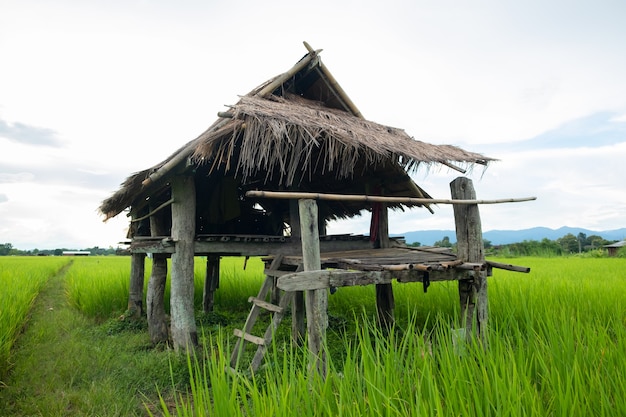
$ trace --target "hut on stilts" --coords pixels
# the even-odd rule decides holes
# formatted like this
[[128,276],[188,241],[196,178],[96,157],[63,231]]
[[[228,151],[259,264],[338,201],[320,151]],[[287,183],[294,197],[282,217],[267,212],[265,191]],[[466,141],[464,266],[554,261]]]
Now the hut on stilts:
[[[382,326],[392,326],[394,303],[391,281],[421,283],[425,291],[432,281],[458,280],[462,315],[467,327],[483,335],[487,319],[486,279],[493,267],[523,269],[485,261],[478,204],[524,200],[478,201],[470,180],[461,176],[451,183],[452,200],[435,200],[409,177],[409,172],[422,165],[440,164],[460,172],[476,164],[485,166],[494,159],[453,146],[428,144],[412,138],[402,130],[366,121],[321,60],[319,52],[305,43],[308,52],[288,71],[260,85],[228,109],[206,131],[156,166],[131,175],[99,208],[107,220],[127,210],[130,218],[129,248],[132,255],[128,311],[138,315],[147,314],[151,338],[155,342],[171,339],[176,349],[188,349],[198,343],[194,313],[194,256],[206,256],[206,277],[202,308],[210,312],[219,282],[219,261],[223,256],[262,256],[266,263],[266,278],[258,294],[249,297],[252,306],[247,322],[235,334],[240,337],[230,362],[236,367],[242,343],[251,342],[259,346],[251,366],[256,369],[289,304],[295,340],[306,334],[312,357],[321,372],[325,372],[322,348],[327,322],[327,288],[375,284],[379,320]],[[435,204],[453,204],[457,231],[458,253],[435,247],[410,248],[388,235],[388,210],[418,207],[432,211]],[[371,213],[370,236],[354,235],[329,236],[325,231],[328,221],[358,216],[364,210]],[[162,305],[168,257],[171,257],[171,324],[169,328]],[[263,337],[249,334],[260,310],[272,311],[273,320]],[[153,257],[145,307],[143,303],[144,258],[149,252]]]

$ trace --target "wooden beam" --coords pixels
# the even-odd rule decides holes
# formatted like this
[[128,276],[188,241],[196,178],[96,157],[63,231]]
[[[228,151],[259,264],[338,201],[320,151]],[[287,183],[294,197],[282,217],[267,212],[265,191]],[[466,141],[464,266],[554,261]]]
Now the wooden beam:
[[139,318],[144,314],[143,303],[144,272],[145,270],[145,254],[137,253],[131,254],[131,269],[128,304],[127,311],[128,309],[128,315],[135,318]]
[[[320,71],[323,73],[331,87],[341,99],[349,108],[352,113],[357,117],[362,119],[364,118],[360,111],[339,84],[335,78],[330,72],[326,66],[320,60]],[[303,43],[306,49],[311,53],[315,50],[306,42]]]
[[283,276],[278,279],[278,287],[285,291],[296,291],[317,290],[326,289],[332,287],[363,286],[375,284],[389,284],[395,279],[399,282],[403,283],[416,282],[424,282],[424,278],[428,277],[428,281],[446,281],[468,279],[473,277],[473,271],[461,270],[439,270],[423,271],[414,269],[412,270],[392,271],[388,270],[380,271],[357,271],[335,270],[322,270],[299,272],[291,273]]
[[207,255],[205,280],[203,290],[203,312],[206,313],[213,311],[214,305],[214,298],[216,290],[219,288],[220,262],[220,256],[213,254],[208,256]]
[[196,194],[193,176],[176,176],[172,178],[172,196],[176,202],[172,206],[172,237],[175,242],[175,251],[172,256],[171,291],[171,333],[175,350],[189,351],[198,343],[194,309],[194,251]]
[[449,204],[464,205],[491,204],[510,203],[532,201],[537,199],[536,197],[512,198],[489,200],[463,199],[435,199],[407,197],[391,197],[364,195],[333,194],[317,193],[259,191],[252,190],[245,193],[249,197],[283,199],[305,199],[324,200],[347,201],[381,202],[394,203],[417,204]]
[[143,216],[137,218],[133,218],[130,222],[138,222],[154,215],[161,210],[166,207],[173,203],[175,201],[172,199],[170,199],[157,207],[153,209],[147,214]]
[[[309,353],[309,371],[318,372],[324,379],[327,375],[328,367],[324,346],[326,330],[328,326],[327,308],[328,304],[328,294],[326,289],[307,290],[305,294],[306,302],[307,330]],[[322,269],[321,268],[318,222],[318,209],[315,200],[299,200],[299,207],[300,220],[301,228],[302,254],[304,271],[313,271]]]
[[277,77],[264,87],[257,93],[254,95],[261,97],[265,97],[270,94],[277,88],[311,63],[318,55],[322,50],[312,50],[289,70]]
[[530,267],[519,266],[508,264],[501,263],[487,260],[486,262],[490,267],[506,270],[517,272],[528,273],[530,272]]
[[[487,307],[487,272],[483,270],[473,272],[474,278],[470,280],[459,281],[459,296],[461,307],[461,314],[462,322],[466,328],[466,335],[470,337],[474,328],[482,341],[486,344],[487,338],[486,334],[488,314]],[[485,264],[481,222],[479,211],[477,204],[467,205],[455,204],[453,207],[457,240],[457,257],[466,263],[481,265]],[[476,196],[471,179],[460,177],[450,183],[452,198],[462,200],[475,200]],[[463,264],[456,267],[462,267]]]
[[[146,300],[148,327],[150,338],[153,344],[163,343],[167,342],[169,338],[168,321],[164,306],[164,298],[167,275],[167,254],[153,254],[151,275],[149,279]],[[150,218],[150,227],[151,235],[155,237],[164,235],[169,232],[166,226],[165,212],[158,212],[153,210],[153,214]]]

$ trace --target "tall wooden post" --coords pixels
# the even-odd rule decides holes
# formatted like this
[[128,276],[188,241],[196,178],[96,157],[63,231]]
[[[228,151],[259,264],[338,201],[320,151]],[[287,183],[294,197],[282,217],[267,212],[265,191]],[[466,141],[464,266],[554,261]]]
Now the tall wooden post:
[[[146,300],[148,327],[151,340],[153,344],[167,342],[169,335],[167,323],[167,318],[164,307],[164,297],[167,273],[167,255],[155,253],[152,259],[152,269],[147,291]],[[152,236],[164,236],[168,233],[164,216],[164,212],[158,212],[150,216],[150,228]]]
[[145,273],[145,253],[133,253],[131,256],[131,272],[129,290],[129,297],[127,310],[130,317],[139,318],[144,314],[143,303],[144,271]]
[[220,257],[217,255],[208,255],[206,263],[206,273],[203,294],[203,312],[206,313],[213,311],[214,305],[214,298],[215,292],[219,287],[220,261]]
[[[393,325],[395,321],[394,316],[395,302],[391,283],[376,284],[376,299],[378,319],[379,324],[383,330],[388,331]],[[378,203],[380,211],[378,215],[378,244],[379,248],[390,248],[390,243],[388,225],[388,209],[386,203]]]
[[[299,346],[304,339],[305,331],[305,311],[304,292],[302,291],[294,291],[291,310],[292,310],[292,340]],[[301,229],[299,209],[299,204],[296,199],[289,200],[290,217],[291,241],[294,242],[301,239]]]
[[196,201],[194,176],[176,176],[171,180],[172,196],[174,201],[172,205],[172,237],[175,243],[175,251],[172,256],[171,309],[171,334],[175,350],[189,350],[197,344],[197,332],[194,314],[194,260],[195,216]]
[[[487,275],[485,271],[475,271],[474,278],[470,280],[459,280],[459,291],[462,323],[466,326],[468,336],[472,333],[474,321],[476,322],[476,331],[482,341],[486,341],[486,335],[488,314],[487,305]],[[466,262],[483,264],[485,260],[481,221],[477,204],[465,205],[454,204],[453,207],[455,219],[458,258]],[[476,200],[476,195],[471,179],[460,177],[450,183],[452,198],[462,200]]]
[[[327,308],[328,304],[328,294],[326,289],[307,290],[305,294],[306,306],[308,345],[310,358],[309,363],[309,370],[318,372],[325,378],[327,371],[326,353],[324,347],[326,330],[328,326]],[[317,205],[314,199],[299,200],[299,208],[302,239],[303,265],[305,271],[312,271],[321,269]]]

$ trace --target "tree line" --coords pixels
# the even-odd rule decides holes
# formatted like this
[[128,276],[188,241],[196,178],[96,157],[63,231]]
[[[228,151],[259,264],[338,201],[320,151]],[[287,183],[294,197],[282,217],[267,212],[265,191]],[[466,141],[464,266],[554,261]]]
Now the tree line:
[[[602,247],[615,242],[603,238],[597,235],[592,235],[588,236],[584,233],[580,233],[576,235],[569,233],[560,238],[553,240],[545,238],[540,241],[534,240],[526,240],[516,243],[501,245],[493,245],[489,240],[483,239],[485,249],[488,255],[493,256],[561,256],[575,254],[595,254],[599,256],[604,252]],[[441,240],[434,243],[434,246],[448,247],[456,251],[456,243],[451,243],[449,236],[444,236]],[[414,242],[410,246],[421,246],[420,242]],[[626,256],[626,251],[620,251],[620,256]]]
[[[54,249],[43,249],[21,250],[16,248],[10,243],[0,244],[0,256],[62,256],[64,251],[76,251],[77,249],[60,248]],[[119,248],[114,248],[110,246],[107,248],[102,248],[95,246],[90,248],[80,249],[80,251],[88,251],[91,255],[98,256],[116,255],[120,254],[124,251]]]
[[[484,239],[483,243],[487,254],[491,256],[559,256],[584,253],[599,254],[603,246],[616,242],[607,240],[597,235],[588,236],[584,233],[580,233],[576,236],[569,233],[555,240],[545,238],[540,241],[532,240],[525,240],[521,242],[503,245],[494,245],[488,240]],[[21,250],[13,247],[11,243],[0,244],[0,256],[61,256],[65,251],[77,249],[62,248],[47,250]],[[114,248],[110,246],[106,248],[96,247],[80,249],[82,251],[89,251],[91,255],[98,256],[129,254],[121,248]],[[435,242],[433,246],[448,247],[456,251],[456,243],[452,243],[449,236],[445,236],[439,241]],[[410,246],[418,247],[423,245],[419,242],[412,242]],[[620,250],[620,256],[626,257],[626,250]]]

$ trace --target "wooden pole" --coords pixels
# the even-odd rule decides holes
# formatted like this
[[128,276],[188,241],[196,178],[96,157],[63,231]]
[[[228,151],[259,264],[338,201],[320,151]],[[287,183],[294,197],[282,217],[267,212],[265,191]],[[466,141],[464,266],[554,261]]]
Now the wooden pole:
[[127,308],[129,317],[139,318],[144,314],[143,305],[143,293],[145,264],[145,253],[133,253],[131,256],[131,272],[130,281],[128,306]]
[[[150,336],[152,343],[156,344],[168,341],[169,335],[167,323],[167,318],[164,307],[164,297],[167,273],[167,255],[158,253],[153,254],[151,275],[149,279],[146,299],[148,326]],[[163,212],[158,212],[153,210],[150,219],[150,228],[152,236],[163,236],[168,234],[165,217]]]
[[310,199],[321,200],[344,201],[380,202],[393,203],[416,204],[449,204],[462,205],[493,204],[510,203],[531,201],[536,200],[536,197],[512,198],[489,200],[463,199],[438,199],[405,197],[392,197],[363,195],[333,194],[298,192],[283,192],[261,191],[252,190],[245,193],[249,197],[283,199]]
[[[306,309],[305,311],[304,292],[302,291],[295,291],[293,297],[291,309],[292,311],[292,338],[295,344],[299,345],[303,342],[305,335],[305,317]],[[301,229],[299,209],[299,204],[297,200],[293,199],[289,201],[290,218],[291,240],[294,241],[301,239]],[[303,266],[299,266],[298,270],[302,270]]]
[[206,263],[206,274],[203,293],[203,312],[206,313],[213,311],[214,305],[214,296],[215,292],[219,287],[220,259],[219,255],[208,255]]
[[[324,347],[325,335],[328,324],[327,308],[328,302],[328,296],[326,288],[318,290],[309,290],[305,292],[306,302],[307,330],[310,360],[308,370],[318,372],[325,378],[327,371],[326,353]],[[303,263],[304,271],[312,271],[321,269],[318,223],[318,211],[316,202],[312,200],[299,200],[299,206],[302,240]]]
[[[474,329],[474,321],[476,325],[476,332],[482,341],[486,342],[487,321],[488,317],[487,302],[487,271],[476,271],[472,280],[459,280],[459,294],[461,306],[461,314],[462,322],[466,328],[466,335],[469,337]],[[458,205],[453,206],[455,221],[457,241],[457,257],[465,262],[481,264],[485,264],[480,214],[477,205]],[[460,177],[451,182],[450,186],[453,199],[475,199],[476,195],[471,179]]]
[[[359,110],[333,76],[325,65],[320,60],[320,71],[324,74],[333,90],[335,91],[340,98],[354,115],[359,118],[363,118],[363,116]],[[314,52],[313,48],[306,42],[303,42],[304,46],[310,53]]]
[[264,87],[257,93],[254,95],[261,97],[265,97],[272,93],[277,88],[292,77],[311,63],[318,55],[322,51],[321,49],[315,51],[311,50],[308,55],[304,57],[294,65],[291,69],[277,77]]
[[194,177],[190,176],[174,176],[171,181],[172,196],[175,201],[172,205],[172,237],[175,242],[175,251],[172,256],[171,309],[171,334],[175,350],[181,350],[188,351],[197,345],[197,332],[194,313],[194,257],[195,217],[196,199]]
[[[376,284],[376,297],[378,321],[381,328],[385,331],[389,331],[395,322],[394,316],[395,302],[391,283]],[[378,246],[381,248],[390,248],[390,243],[388,227],[388,212],[387,203],[381,203],[378,225]]]

